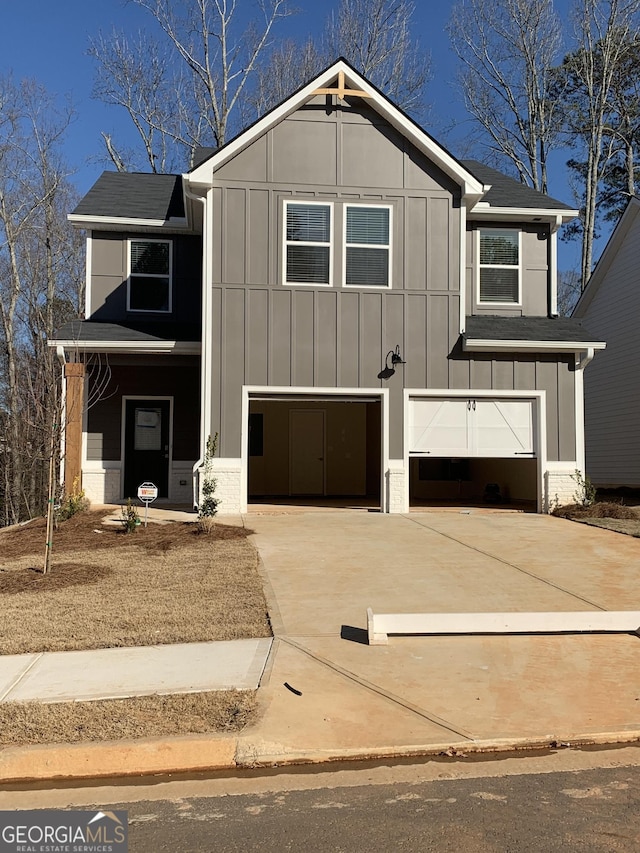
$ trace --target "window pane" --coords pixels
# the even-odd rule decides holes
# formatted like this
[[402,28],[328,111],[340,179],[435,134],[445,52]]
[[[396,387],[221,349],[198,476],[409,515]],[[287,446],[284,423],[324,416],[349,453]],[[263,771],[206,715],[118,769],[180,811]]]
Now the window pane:
[[513,265],[518,265],[519,261],[518,256],[519,235],[517,231],[498,229],[481,231],[480,238],[480,264]]
[[330,206],[321,205],[289,204],[287,208],[287,241],[320,242],[330,242]]
[[131,243],[131,272],[155,275],[169,274],[169,244],[160,242],[140,242],[136,241]]
[[389,212],[388,208],[376,207],[367,208],[359,207],[347,207],[347,233],[346,242],[350,243],[389,245]]
[[169,282],[167,277],[143,277],[131,276],[130,281],[129,306],[131,310],[160,311],[169,311]]
[[347,247],[346,252],[346,285],[388,286],[389,249],[374,249]]
[[480,270],[480,302],[518,303],[518,269],[485,268]]
[[287,271],[286,282],[293,283],[329,284],[329,247],[304,245],[296,246],[288,245],[287,250]]

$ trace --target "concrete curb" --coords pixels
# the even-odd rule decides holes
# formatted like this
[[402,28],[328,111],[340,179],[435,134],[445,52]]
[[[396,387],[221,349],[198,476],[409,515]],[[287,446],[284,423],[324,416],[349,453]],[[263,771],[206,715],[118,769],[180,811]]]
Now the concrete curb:
[[640,730],[565,736],[543,736],[535,738],[505,738],[432,744],[345,749],[292,750],[281,744],[232,737],[201,735],[143,739],[135,741],[113,741],[101,743],[8,747],[0,751],[0,784],[20,784],[207,772],[219,770],[243,770],[352,761],[367,761],[442,756],[457,758],[478,754],[625,744],[640,742]]
[[170,773],[199,772],[235,768],[236,762],[237,738],[211,735],[188,736],[94,743],[8,747],[0,752],[0,783],[20,783],[150,775]]

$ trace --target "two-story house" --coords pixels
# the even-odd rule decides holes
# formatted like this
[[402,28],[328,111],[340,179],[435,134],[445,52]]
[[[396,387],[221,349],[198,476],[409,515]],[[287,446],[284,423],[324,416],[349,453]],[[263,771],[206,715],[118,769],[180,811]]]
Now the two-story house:
[[342,59],[221,148],[200,152],[200,162],[185,176],[104,173],[70,217],[87,232],[87,319],[66,326],[52,343],[66,362],[68,415],[65,461],[70,472],[80,469],[86,494],[97,503],[125,499],[144,479],[157,483],[161,497],[185,503],[196,493],[208,435],[219,434],[219,456],[215,462],[221,513],[245,512],[248,502],[268,496],[367,498],[386,512],[406,512],[413,503],[494,499],[524,502],[541,511],[574,495],[574,470],[584,468],[583,369],[603,343],[592,339],[577,321],[557,317],[557,229],[577,212],[475,161],[458,161]]

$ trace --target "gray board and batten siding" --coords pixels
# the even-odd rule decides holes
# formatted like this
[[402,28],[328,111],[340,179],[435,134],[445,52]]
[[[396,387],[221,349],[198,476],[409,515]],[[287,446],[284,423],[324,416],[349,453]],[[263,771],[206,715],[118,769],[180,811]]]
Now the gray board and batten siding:
[[607,349],[598,355],[585,373],[585,421],[586,471],[593,483],[602,487],[621,487],[640,488],[640,395],[639,391],[640,359],[638,347],[638,317],[640,313],[640,292],[638,270],[640,266],[640,199],[632,199],[610,240],[574,314],[583,319],[588,328],[607,342]]
[[[403,388],[547,391],[547,458],[551,461],[575,460],[575,399],[573,355],[474,355],[463,351],[460,339],[459,267],[460,189],[377,114],[359,101],[328,109],[325,99],[316,98],[261,136],[213,173],[212,199],[212,360],[221,369],[213,371],[212,428],[220,432],[220,456],[231,458],[241,457],[241,386],[390,388],[390,458],[403,457]],[[284,202],[291,199],[333,203],[333,286],[287,285],[283,283],[283,232]],[[390,288],[342,286],[344,205],[349,203],[382,204],[392,207],[392,268]],[[527,226],[523,235],[523,276],[534,281],[522,308],[504,313],[548,315],[548,227]],[[405,362],[389,380],[379,379],[388,352],[399,344]]]

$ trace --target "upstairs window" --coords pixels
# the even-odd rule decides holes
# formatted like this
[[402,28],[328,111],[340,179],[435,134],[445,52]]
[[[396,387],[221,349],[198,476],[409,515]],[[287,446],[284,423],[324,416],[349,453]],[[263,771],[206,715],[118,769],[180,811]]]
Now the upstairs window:
[[286,227],[285,232],[285,252],[286,258],[285,281],[288,284],[331,285],[331,220],[332,208],[330,204],[307,202],[303,203],[285,202]]
[[479,230],[479,302],[494,304],[520,304],[520,232],[512,229],[493,228]]
[[129,270],[127,304],[127,310],[145,312],[171,312],[171,242],[158,240],[130,240],[129,245]]
[[380,206],[347,205],[345,221],[345,285],[357,286],[390,287],[390,207]]

